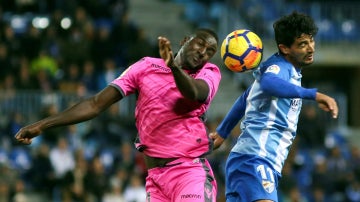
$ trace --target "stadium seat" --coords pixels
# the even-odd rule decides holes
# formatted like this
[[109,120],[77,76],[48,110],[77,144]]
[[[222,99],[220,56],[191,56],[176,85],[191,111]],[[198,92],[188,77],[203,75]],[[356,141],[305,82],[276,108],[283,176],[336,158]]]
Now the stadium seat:
[[339,39],[340,35],[337,28],[335,23],[332,21],[328,19],[323,19],[320,21],[316,22],[319,28],[318,34],[317,35],[321,41],[322,40],[328,42],[334,41],[338,39]]
[[342,37],[346,40],[353,41],[359,39],[359,29],[355,21],[353,20],[343,20],[340,25],[341,33]]

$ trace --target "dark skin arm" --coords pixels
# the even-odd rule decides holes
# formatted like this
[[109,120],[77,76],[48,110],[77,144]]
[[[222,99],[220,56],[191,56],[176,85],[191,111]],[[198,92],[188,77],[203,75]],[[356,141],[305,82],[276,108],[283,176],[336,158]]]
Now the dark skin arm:
[[173,74],[175,81],[177,87],[181,93],[184,97],[195,101],[204,102],[207,97],[209,92],[209,88],[207,84],[204,80],[199,79],[195,79],[189,76],[186,72],[182,70],[182,64],[183,58],[175,58],[174,57],[170,42],[167,38],[163,37],[158,38],[159,47],[159,51],[161,58],[163,58],[165,62],[170,68]]
[[60,113],[56,115],[45,118],[41,120],[30,125],[24,127],[19,130],[15,136],[15,138],[19,143],[26,144],[31,144],[33,138],[41,134],[45,130],[51,128],[68,125],[74,124],[89,120],[95,117],[110,106],[121,99],[123,97],[118,90],[114,87],[108,86],[97,94],[87,99],[80,102]]
[[[92,119],[98,115],[103,111],[116,102],[122,99],[122,96],[118,90],[114,87],[108,86],[96,95],[80,102],[56,115],[48,117],[25,127],[21,128],[15,136],[15,138],[19,143],[26,144],[31,144],[33,138],[38,136],[45,130],[51,128],[68,125],[75,124]],[[173,67],[172,70],[176,84],[183,96],[189,99],[200,101],[205,101],[209,90],[207,84],[202,80],[196,80],[187,75],[185,72],[178,67]],[[159,48],[160,56],[165,60],[167,65],[173,64],[174,59],[169,40],[163,37],[159,37]],[[179,57],[177,60],[182,61]]]
[[189,99],[201,102],[205,101],[207,97],[209,92],[209,88],[205,81],[199,79],[195,79],[191,77],[178,67],[172,67],[172,72],[174,76],[176,84],[179,90],[183,96]]

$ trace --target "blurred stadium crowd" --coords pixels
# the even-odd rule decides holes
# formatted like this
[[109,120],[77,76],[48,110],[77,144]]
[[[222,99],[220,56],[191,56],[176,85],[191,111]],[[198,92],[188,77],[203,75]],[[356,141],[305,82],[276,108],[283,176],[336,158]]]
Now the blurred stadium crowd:
[[[151,44],[142,29],[128,18],[129,0],[37,0],[19,0],[17,1],[1,1],[0,16],[0,110],[0,177],[0,202],[84,202],[113,202],[117,201],[134,202],[145,201],[144,179],[146,172],[141,154],[135,150],[132,144],[136,133],[133,117],[119,112],[125,110],[116,104],[94,120],[75,125],[49,130],[35,140],[31,146],[17,145],[12,139],[21,126],[39,118],[50,115],[101,89],[120,74],[130,64],[143,56],[157,56],[157,45]],[[299,125],[299,136],[285,167],[279,188],[281,201],[320,202],[360,201],[360,148],[350,143],[337,131],[328,131],[326,121],[311,104],[304,106]],[[236,139],[239,129],[234,129],[233,134],[220,149],[209,156],[218,180],[219,188],[219,201],[224,201],[224,164],[229,150]],[[24,105],[35,104],[34,97],[40,97],[46,100],[54,91],[61,94],[62,103],[48,101],[42,102],[38,111],[36,107],[24,115],[18,105],[13,99],[19,95],[32,95]],[[211,117],[207,123],[210,130],[214,130],[222,117]],[[215,8],[213,12],[215,18],[220,15]],[[71,95],[71,99],[65,99],[66,95]],[[198,1],[204,4],[212,1]],[[221,6],[221,1],[213,1]]]
[[[12,139],[21,126],[41,117],[50,115],[72,104],[77,99],[81,99],[101,89],[120,74],[129,64],[146,55],[153,56],[157,55],[157,48],[147,41],[142,29],[128,20],[128,0],[100,1],[64,1],[1,1],[0,16],[0,69],[1,113],[0,142],[0,202],[43,201],[143,201],[145,194],[143,181],[145,174],[141,156],[133,150],[132,138],[136,133],[132,118],[119,116],[119,105],[115,105],[96,120],[85,123],[47,131],[30,146],[17,145]],[[28,103],[23,103],[29,108],[32,97],[40,97],[53,92],[61,92],[62,96],[69,95],[75,99],[67,100],[61,107],[55,102],[47,102],[39,108],[32,110],[30,115],[21,113],[25,111],[14,104],[20,95],[29,94]]]
[[[234,26],[240,26],[249,27],[264,39],[273,39],[272,23],[279,17],[293,10],[310,14],[315,20],[319,27],[318,39],[326,42],[349,41],[360,41],[360,25],[358,20],[360,17],[358,10],[360,3],[356,0],[293,0],[254,0],[250,1],[236,0],[168,0],[184,5],[184,18],[190,22],[193,26],[211,26],[220,29],[225,29]],[[227,33],[231,30],[226,30],[226,32],[222,33],[223,30],[219,30],[220,35]],[[220,20],[223,25],[219,24]]]

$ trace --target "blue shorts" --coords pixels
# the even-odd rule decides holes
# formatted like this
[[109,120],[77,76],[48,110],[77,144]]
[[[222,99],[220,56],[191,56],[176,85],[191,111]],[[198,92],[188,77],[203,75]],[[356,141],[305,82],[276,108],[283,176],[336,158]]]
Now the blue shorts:
[[252,155],[248,155],[231,152],[229,155],[226,165],[226,202],[250,202],[262,199],[265,199],[274,201],[278,201],[277,191],[278,181],[281,176],[278,172],[274,170],[270,164],[264,159],[260,157]]

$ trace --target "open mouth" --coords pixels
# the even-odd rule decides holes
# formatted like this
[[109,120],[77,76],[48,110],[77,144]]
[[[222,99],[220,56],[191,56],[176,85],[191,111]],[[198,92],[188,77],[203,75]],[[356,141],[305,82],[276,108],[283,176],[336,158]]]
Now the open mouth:
[[193,62],[195,66],[197,66],[201,64],[202,62],[202,60],[198,57],[193,57]]
[[307,55],[306,58],[306,60],[313,60],[313,54],[309,55]]

